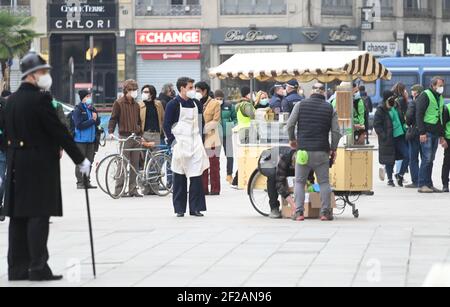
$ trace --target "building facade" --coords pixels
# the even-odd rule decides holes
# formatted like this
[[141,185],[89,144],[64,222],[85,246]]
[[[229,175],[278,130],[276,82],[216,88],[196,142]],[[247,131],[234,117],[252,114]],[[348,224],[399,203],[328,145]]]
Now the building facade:
[[[96,76],[99,100],[109,99],[110,94],[104,93],[111,81],[117,79],[118,84],[128,78],[138,79],[139,84],[155,84],[158,89],[166,82],[174,83],[179,75],[188,75],[197,79],[208,79],[207,69],[220,64],[235,53],[341,50],[368,50],[379,56],[415,56],[429,54],[440,56],[450,56],[450,0],[230,0],[97,0],[82,2],[94,6],[110,5],[116,8],[114,21],[110,13],[81,12],[81,29],[61,19],[70,12],[58,12],[58,5],[67,4],[65,0],[32,0],[30,6],[30,13],[36,17],[36,30],[48,35],[36,41],[35,48],[47,55],[56,66],[67,66],[68,55],[73,48],[85,51],[89,49],[88,38],[92,35],[96,35],[98,58],[96,69],[103,72]],[[87,73],[90,65],[82,53],[75,62],[76,83],[91,83]],[[222,87],[230,92],[241,85],[238,81],[221,82],[213,80],[214,88]],[[59,76],[63,83],[67,82],[68,69],[62,69]],[[368,7],[372,7],[376,17],[366,15]],[[115,76],[107,75],[108,71],[114,71]]]

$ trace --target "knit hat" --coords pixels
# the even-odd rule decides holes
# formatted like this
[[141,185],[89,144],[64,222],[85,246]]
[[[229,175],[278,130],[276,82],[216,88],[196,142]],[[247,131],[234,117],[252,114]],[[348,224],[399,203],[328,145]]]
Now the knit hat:
[[244,97],[248,96],[250,94],[251,90],[249,87],[243,87],[241,90],[241,96]]
[[80,101],[83,101],[86,96],[90,95],[90,92],[87,90],[81,90],[78,92],[80,99]]

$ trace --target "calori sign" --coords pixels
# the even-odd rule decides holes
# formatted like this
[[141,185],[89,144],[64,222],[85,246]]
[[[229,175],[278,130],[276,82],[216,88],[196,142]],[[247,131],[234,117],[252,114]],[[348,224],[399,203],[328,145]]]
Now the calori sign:
[[137,30],[136,33],[136,45],[140,46],[157,45],[201,45],[201,30]]

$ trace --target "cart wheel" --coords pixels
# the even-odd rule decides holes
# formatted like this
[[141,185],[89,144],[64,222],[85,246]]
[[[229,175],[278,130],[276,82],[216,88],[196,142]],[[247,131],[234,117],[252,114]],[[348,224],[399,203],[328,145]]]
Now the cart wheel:
[[355,210],[353,213],[354,216],[357,220],[359,217],[359,210]]
[[269,199],[268,194],[266,189],[256,188],[259,179],[265,177],[265,176],[260,173],[259,170],[255,170],[250,179],[248,185],[248,194],[252,205],[256,211],[264,217],[268,217],[270,214],[270,210]]

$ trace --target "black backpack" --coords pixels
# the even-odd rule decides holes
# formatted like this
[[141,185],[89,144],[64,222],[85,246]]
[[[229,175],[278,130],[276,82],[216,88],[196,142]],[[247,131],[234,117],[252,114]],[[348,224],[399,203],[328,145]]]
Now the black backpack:
[[73,137],[75,134],[75,124],[73,119],[73,115],[74,111],[73,109],[67,116],[67,121],[69,124],[69,131],[72,135]]

